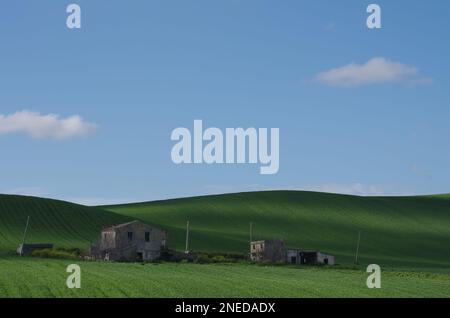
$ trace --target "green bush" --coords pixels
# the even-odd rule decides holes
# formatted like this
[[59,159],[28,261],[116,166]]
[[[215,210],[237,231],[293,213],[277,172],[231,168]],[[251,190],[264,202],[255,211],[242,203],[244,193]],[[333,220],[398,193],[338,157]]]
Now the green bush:
[[77,255],[76,251],[71,251],[60,249],[41,249],[39,250],[34,250],[30,255],[33,257],[47,258],[66,259],[75,259],[79,258],[79,255]]
[[208,255],[206,254],[198,254],[196,260],[197,263],[204,264],[211,263],[211,261]]
[[87,253],[83,253],[83,251],[81,249],[77,248],[58,248],[56,249],[57,251],[66,252],[72,254],[73,254],[78,257],[81,256],[85,255]]
[[245,262],[246,260],[246,256],[241,254],[223,253],[198,253],[196,258],[196,262],[199,263],[203,264],[216,263],[230,263]]
[[227,259],[225,256],[221,255],[214,255],[216,256],[212,256],[211,259],[213,263],[223,263],[230,262],[230,259]]

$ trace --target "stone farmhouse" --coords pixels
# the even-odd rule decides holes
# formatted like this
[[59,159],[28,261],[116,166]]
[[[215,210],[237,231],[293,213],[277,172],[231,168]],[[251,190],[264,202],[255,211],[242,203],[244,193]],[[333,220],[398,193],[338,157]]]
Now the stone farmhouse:
[[117,225],[105,228],[101,231],[101,239],[91,246],[90,251],[91,258],[97,259],[121,261],[151,261],[159,259],[164,252],[168,250],[167,243],[167,231],[155,227],[144,223],[136,220],[131,222]]

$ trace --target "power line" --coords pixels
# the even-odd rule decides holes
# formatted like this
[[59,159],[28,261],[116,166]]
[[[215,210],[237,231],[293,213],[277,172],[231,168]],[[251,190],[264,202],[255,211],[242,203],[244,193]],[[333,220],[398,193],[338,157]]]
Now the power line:
[[185,253],[189,253],[189,221],[187,221],[186,230],[186,238]]
[[358,258],[360,243],[361,235],[361,231],[358,231],[358,238],[356,250],[355,260],[355,264],[358,264]]

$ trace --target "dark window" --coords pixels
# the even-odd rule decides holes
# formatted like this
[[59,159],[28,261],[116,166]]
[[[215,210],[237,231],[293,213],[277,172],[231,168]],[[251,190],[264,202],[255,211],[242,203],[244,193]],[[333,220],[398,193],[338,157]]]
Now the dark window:
[[150,241],[150,232],[145,232],[145,241],[148,242]]
[[329,263],[328,258],[325,258],[324,261],[324,262],[327,266]]
[[292,264],[296,264],[297,260],[298,259],[294,256],[291,257],[291,262]]
[[133,240],[133,232],[128,232],[127,234],[128,238],[130,241]]

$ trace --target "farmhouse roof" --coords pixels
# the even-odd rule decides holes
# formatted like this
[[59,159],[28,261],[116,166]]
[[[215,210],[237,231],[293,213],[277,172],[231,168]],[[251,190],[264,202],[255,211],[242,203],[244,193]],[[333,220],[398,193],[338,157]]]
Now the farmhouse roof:
[[132,224],[137,223],[141,223],[141,221],[135,220],[125,223],[120,224],[111,226],[104,228],[102,229],[105,230],[114,230],[120,228],[125,227]]

